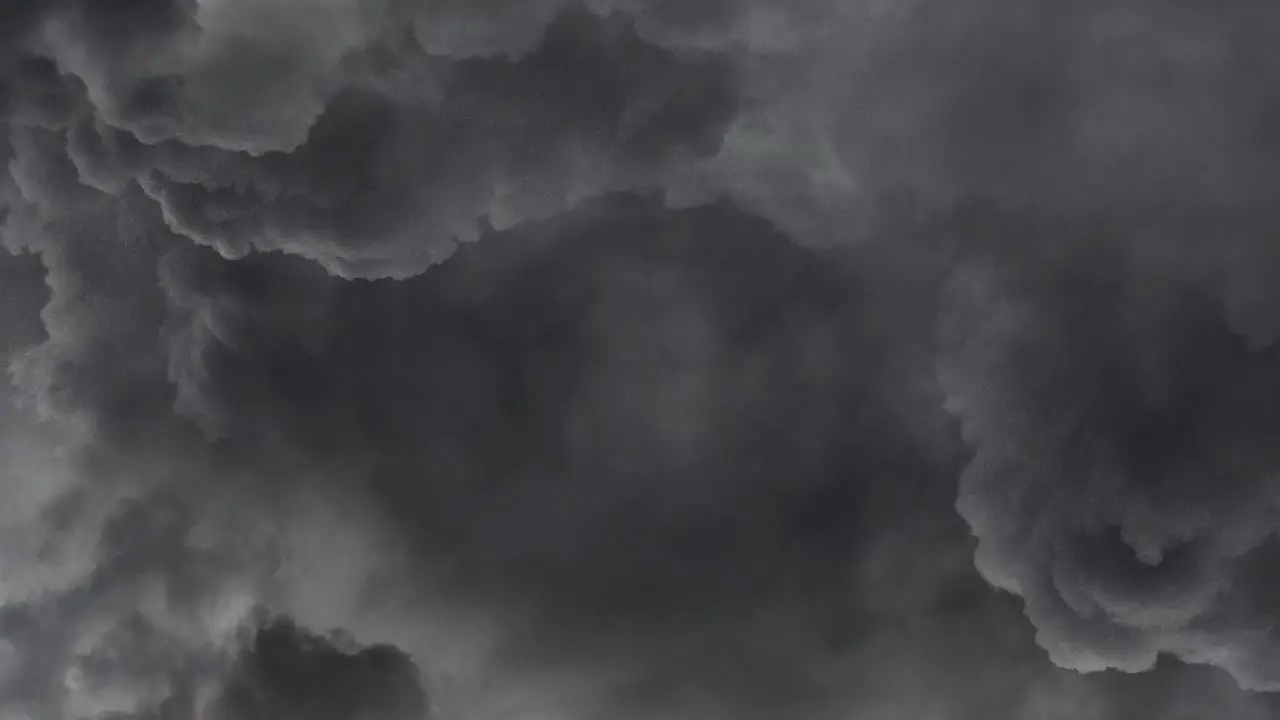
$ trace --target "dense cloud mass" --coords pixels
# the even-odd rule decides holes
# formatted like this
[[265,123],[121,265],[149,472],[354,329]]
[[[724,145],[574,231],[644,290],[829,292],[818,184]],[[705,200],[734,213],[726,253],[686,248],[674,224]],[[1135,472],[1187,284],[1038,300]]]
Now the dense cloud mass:
[[255,719],[328,718],[344,720],[368,717],[403,720],[425,717],[429,707],[418,682],[417,668],[401,651],[385,645],[367,648],[350,647],[350,641],[343,638],[324,638],[307,633],[288,620],[275,618],[254,628],[252,637],[232,663],[229,678],[220,695],[209,702],[213,717]]
[[1280,712],[1279,586],[1280,434],[1280,213],[1275,210],[1280,11],[1253,2],[952,0],[16,0],[0,7],[0,344],[10,370],[0,429],[0,716],[17,720],[369,720],[534,718],[1071,720],[1269,718]]

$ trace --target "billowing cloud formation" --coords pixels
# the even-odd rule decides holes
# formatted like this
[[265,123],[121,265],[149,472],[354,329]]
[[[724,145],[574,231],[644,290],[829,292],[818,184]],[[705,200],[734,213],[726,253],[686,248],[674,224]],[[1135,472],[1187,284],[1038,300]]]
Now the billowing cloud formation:
[[[463,38],[438,49],[430,41],[433,11],[398,2],[289,4],[174,2],[124,3],[110,11],[92,3],[70,3],[45,10],[27,35],[28,49],[9,68],[15,151],[21,161],[30,143],[52,142],[82,183],[112,197],[138,187],[158,205],[173,232],[235,257],[253,250],[283,250],[316,260],[337,274],[371,276],[412,274],[448,256],[457,242],[474,239],[484,223],[505,226],[554,213],[606,191],[678,182],[697,159],[715,152],[738,97],[734,71],[725,59],[705,51],[669,49],[643,40],[627,17],[566,7],[527,18],[526,41],[492,48],[482,32],[472,48]],[[36,142],[24,136],[51,132],[57,138]],[[25,200],[35,192],[18,179]]]
[[[914,103],[938,101],[938,93],[904,94],[920,140],[916,170],[937,195],[966,200],[947,220],[952,271],[940,313],[940,378],[975,456],[961,478],[959,508],[979,538],[978,567],[990,581],[1023,597],[1040,641],[1058,663],[1081,670],[1149,668],[1162,652],[1227,669],[1245,688],[1280,689],[1269,568],[1275,554],[1275,403],[1279,367],[1275,353],[1274,168],[1262,159],[1275,142],[1272,87],[1279,59],[1265,37],[1278,16],[1244,2],[1210,8],[1189,4],[1126,3],[1117,8],[1086,3],[1068,10],[987,16],[972,37],[923,24],[913,31],[942,42],[941,58],[969,57],[972,64],[947,69],[927,61],[919,74],[960,89],[930,113]],[[1002,37],[1005,43],[978,45],[979,37]]]
[[1269,566],[1276,525],[1273,434],[1278,430],[1274,405],[1280,374],[1274,350],[1235,330],[1221,294],[1194,273],[1151,267],[1104,226],[1086,227],[1073,239],[1069,220],[1050,224],[1018,223],[980,229],[1018,235],[1021,247],[1008,249],[1009,262],[974,263],[955,275],[943,319],[941,370],[950,408],[959,415],[977,454],[962,477],[959,508],[980,537],[979,567],[993,583],[1020,594],[1054,658],[1068,667],[1146,669],[1162,651],[1228,668],[1247,687],[1276,688],[1275,640],[1271,634]]
[[[843,322],[849,315],[878,316],[875,294],[775,234],[767,224],[724,205],[670,215],[656,202],[619,199],[577,217],[486,239],[431,273],[406,281],[351,282],[335,279],[310,262],[277,254],[232,261],[178,239],[151,260],[154,293],[100,342],[48,340],[20,366],[60,416],[87,417],[102,483],[111,467],[132,473],[150,513],[176,493],[177,512],[206,519],[216,562],[191,579],[205,552],[180,515],[160,538],[141,534],[144,515],[124,514],[117,527],[139,527],[136,574],[198,604],[189,631],[216,647],[253,603],[269,603],[315,624],[337,621],[377,638],[396,631],[363,616],[377,611],[417,643],[413,607],[456,606],[499,622],[494,674],[569,674],[607,694],[651,693],[656,713],[677,693],[710,692],[708,712],[741,713],[751,704],[736,695],[766,679],[788,703],[827,684],[803,663],[866,602],[889,608],[917,582],[929,605],[934,572],[877,581],[881,597],[859,599],[864,584],[889,572],[864,549],[890,528],[863,503],[909,508],[910,487],[936,488],[928,516],[948,516],[951,476],[927,457],[949,441],[943,428],[913,427],[936,400],[897,377],[929,373],[928,353],[893,357],[870,351],[851,369],[855,348],[883,346],[893,328]],[[366,556],[341,542],[317,549],[296,504],[317,495],[360,510],[389,539],[378,546],[396,572],[376,573]],[[59,313],[69,320],[116,303],[108,291],[140,284],[139,267],[85,262],[60,265],[61,281],[87,290]],[[963,533],[955,522],[941,535],[922,517],[897,543],[936,542],[948,549],[942,560],[965,568]],[[785,619],[781,648],[737,631],[773,613]],[[765,717],[779,710],[771,691],[751,700]],[[174,560],[144,553],[190,547]],[[104,275],[101,295],[88,292],[93,274]],[[120,360],[88,362],[97,351]],[[668,665],[688,655],[680,674]]]
[[1279,682],[1273,586],[1278,369],[1274,234],[1274,11],[1248,3],[839,2],[580,0],[58,0],[8,3],[0,12],[1,180],[0,342],[16,381],[4,416],[0,564],[0,712],[18,718],[253,720],[260,717],[999,718],[1272,717]]

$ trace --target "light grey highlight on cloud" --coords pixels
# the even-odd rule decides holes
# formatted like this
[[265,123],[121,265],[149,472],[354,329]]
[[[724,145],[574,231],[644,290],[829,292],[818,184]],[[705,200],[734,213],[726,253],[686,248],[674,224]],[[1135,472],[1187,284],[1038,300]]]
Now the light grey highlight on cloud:
[[8,719],[191,720],[482,718],[1138,718],[1267,718],[1280,710],[1280,638],[1275,634],[1280,303],[1275,205],[1280,11],[1245,0],[1100,2],[752,0],[18,0],[0,6],[0,239],[0,347],[11,366],[0,443],[0,713]]

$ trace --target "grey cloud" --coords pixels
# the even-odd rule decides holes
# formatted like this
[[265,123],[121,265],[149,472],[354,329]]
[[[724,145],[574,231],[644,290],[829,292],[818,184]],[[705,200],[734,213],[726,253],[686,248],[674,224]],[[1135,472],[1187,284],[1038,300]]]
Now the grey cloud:
[[[406,281],[344,281],[301,259],[262,253],[234,261],[170,235],[145,197],[103,237],[56,237],[63,249],[43,251],[55,289],[76,288],[44,313],[54,333],[22,366],[57,411],[92,417],[89,473],[96,488],[133,488],[138,498],[109,513],[90,578],[29,611],[62,628],[59,635],[15,636],[14,646],[50,657],[28,670],[29,686],[49,688],[37,701],[58,702],[57,678],[88,663],[74,652],[97,627],[118,628],[90,644],[98,657],[129,656],[141,664],[85,668],[84,707],[188,705],[175,680],[154,670],[156,663],[192,662],[195,685],[220,682],[226,645],[251,601],[310,618],[328,613],[297,569],[325,563],[289,557],[291,503],[318,494],[329,504],[356,497],[408,557],[399,576],[374,578],[337,544],[333,581],[319,581],[318,593],[360,584],[336,619],[361,633],[409,643],[427,668],[449,662],[424,641],[376,630],[363,613],[384,612],[410,628],[422,621],[403,606],[459,605],[502,626],[483,664],[504,692],[573,681],[567,698],[536,692],[522,703],[548,711],[611,712],[642,717],[694,708],[713,715],[770,717],[788,711],[834,712],[841,682],[827,677],[830,637],[853,636],[909,598],[919,613],[933,612],[935,587],[967,581],[963,528],[952,514],[948,429],[924,423],[937,399],[908,378],[931,378],[929,349],[889,341],[900,329],[873,319],[892,315],[927,329],[929,307],[891,307],[880,293],[911,276],[861,275],[853,258],[811,256],[753,217],[727,205],[669,214],[660,201],[620,198],[539,225],[489,236],[428,274]],[[900,580],[893,569],[918,541],[946,547],[953,564]],[[890,526],[918,513],[918,527],[871,562]],[[171,598],[136,620],[128,608],[156,595]],[[66,510],[67,522],[88,527],[92,502]],[[105,239],[139,251],[99,258]],[[201,545],[186,533],[201,518],[209,528]]]
[[330,718],[340,720],[375,717],[391,720],[414,720],[428,716],[429,704],[419,684],[418,670],[410,659],[397,649],[387,646],[359,647],[341,636],[328,638],[312,634],[285,618],[271,620],[256,628],[251,641],[236,660],[218,699],[213,702],[213,717],[240,720],[311,718]]
[[[724,602],[727,583],[768,582],[756,574],[799,571],[790,551],[769,560],[771,543],[796,543],[818,570],[843,555],[839,539],[859,524],[841,515],[846,475],[868,483],[883,475],[947,484],[926,459],[911,460],[912,444],[946,464],[947,427],[916,426],[933,401],[926,387],[913,392],[903,376],[930,377],[927,347],[893,357],[872,350],[891,329],[844,323],[849,316],[875,316],[878,300],[841,269],[825,270],[759,221],[726,207],[696,210],[666,220],[659,204],[622,200],[572,219],[486,240],[420,280],[356,284],[333,280],[316,268],[275,255],[229,262],[200,249],[174,255],[165,269],[166,287],[189,324],[175,334],[169,364],[184,410],[214,434],[259,453],[297,447],[301,457],[326,458],[365,468],[359,482],[382,498],[425,550],[457,558],[462,580],[523,603],[555,601],[554,613],[663,612],[687,603]],[[855,432],[887,434],[884,450],[839,439]],[[820,521],[810,503],[832,492],[831,518]],[[673,598],[646,595],[659,587]]]
[[579,15],[563,16],[548,27],[538,49],[518,60],[475,58],[436,67],[439,101],[412,105],[372,92],[352,89],[335,98],[298,152],[257,158],[192,156],[181,151],[157,159],[141,185],[163,208],[173,229],[234,256],[255,249],[280,249],[314,259],[343,275],[410,275],[449,256],[457,242],[475,239],[483,222],[502,227],[547,216],[610,188],[662,187],[667,171],[716,150],[719,130],[732,113],[735,100],[731,68],[713,56],[683,58],[645,44],[622,21]]
[[[317,712],[419,717],[436,705],[447,716],[1013,718],[1269,717],[1275,701],[1237,688],[1274,688],[1272,490],[1276,329],[1271,184],[1270,11],[1248,4],[1123,4],[735,2],[316,2],[66,2],[6,5],[0,32],[3,241],[15,257],[1,331],[19,392],[40,406],[4,425],[5,489],[24,501],[0,514],[6,586],[0,611],[5,712],[97,718],[276,717]],[[382,648],[364,651],[301,629],[339,627]],[[255,607],[293,620],[261,628]]]
[[1193,3],[1079,3],[1067,6],[996,1],[958,6],[924,2],[884,19],[845,84],[835,89],[845,151],[872,184],[913,186],[944,199],[979,194],[1026,206],[1092,211],[1112,209],[1123,203],[1192,201],[1226,203],[1258,200],[1272,172],[1258,153],[1274,143],[1267,119],[1273,111],[1269,89],[1277,61],[1268,39],[1275,14],[1245,1],[1208,7]]
[[326,3],[302,23],[288,5],[224,2],[125,4],[118,13],[77,5],[51,8],[31,32],[30,50],[11,65],[13,114],[66,136],[66,152],[83,181],[113,197],[139,186],[160,206],[173,231],[237,257],[253,250],[282,250],[308,257],[345,276],[408,276],[449,256],[457,242],[473,239],[486,223],[501,227],[548,216],[602,193],[630,188],[661,188],[693,172],[699,159],[713,153],[738,101],[734,69],[726,60],[706,52],[669,50],[638,37],[629,17],[566,7],[540,15],[531,47],[515,55],[460,50],[444,54],[420,42],[422,23],[407,4]]
[[1141,224],[1052,221],[1034,217],[977,224],[972,231],[1019,238],[1020,248],[1001,243],[1002,255],[970,263],[953,278],[948,311],[943,314],[940,369],[951,410],[958,415],[976,455],[962,476],[959,508],[979,536],[978,567],[995,584],[1023,596],[1039,637],[1056,661],[1084,671],[1113,667],[1134,671],[1150,668],[1162,652],[1227,668],[1248,688],[1275,687],[1265,564],[1274,542],[1273,402],[1278,376],[1275,354],[1234,331],[1212,275],[1154,265],[1124,244],[1142,233]]
[[1273,403],[1276,378],[1273,301],[1274,171],[1265,157],[1274,144],[1272,82],[1277,60],[1267,34],[1277,16],[1253,4],[1133,3],[1018,7],[998,2],[943,10],[930,3],[868,54],[867,77],[848,93],[865,113],[846,115],[845,153],[886,188],[907,188],[945,227],[944,254],[955,266],[940,314],[940,376],[975,456],[961,478],[959,508],[979,537],[978,567],[995,585],[1023,596],[1042,645],[1064,666],[1084,670],[1146,670],[1162,652],[1228,669],[1245,687],[1274,690],[1276,664],[1265,567],[1273,549]]

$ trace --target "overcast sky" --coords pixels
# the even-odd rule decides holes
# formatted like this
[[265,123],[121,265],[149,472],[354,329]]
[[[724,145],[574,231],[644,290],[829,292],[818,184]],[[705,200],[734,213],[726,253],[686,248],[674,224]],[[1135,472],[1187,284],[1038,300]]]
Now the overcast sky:
[[6,0],[0,17],[0,349],[9,370],[0,416],[0,720],[1268,720],[1280,716],[1280,5],[1235,0]]

